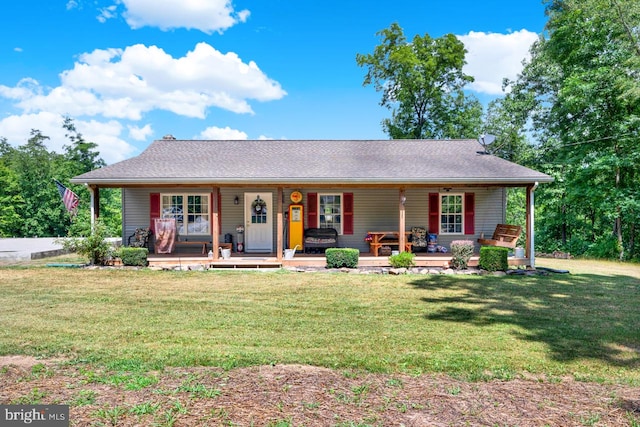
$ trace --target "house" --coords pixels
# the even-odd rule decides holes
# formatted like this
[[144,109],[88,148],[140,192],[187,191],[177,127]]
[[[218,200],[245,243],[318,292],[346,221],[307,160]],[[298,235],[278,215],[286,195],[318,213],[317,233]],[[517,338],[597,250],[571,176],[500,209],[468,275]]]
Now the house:
[[[99,188],[113,187],[122,188],[123,216],[123,241],[139,227],[154,226],[154,218],[176,218],[179,241],[204,241],[212,244],[214,261],[218,260],[218,249],[227,235],[236,236],[236,227],[244,226],[244,250],[248,253],[274,253],[279,262],[292,239],[298,239],[302,228],[335,228],[339,235],[339,246],[355,248],[368,254],[370,248],[364,237],[372,230],[409,230],[415,226],[422,226],[437,235],[439,245],[446,247],[455,239],[476,240],[483,235],[491,235],[497,224],[505,223],[507,187],[526,187],[526,264],[533,266],[533,214],[534,192],[539,183],[552,182],[552,177],[486,153],[478,141],[470,139],[462,140],[178,140],[170,136],[154,142],[138,156],[75,177],[70,182],[86,184],[91,191],[93,217],[99,217]],[[402,251],[409,236],[398,232],[398,249]]]

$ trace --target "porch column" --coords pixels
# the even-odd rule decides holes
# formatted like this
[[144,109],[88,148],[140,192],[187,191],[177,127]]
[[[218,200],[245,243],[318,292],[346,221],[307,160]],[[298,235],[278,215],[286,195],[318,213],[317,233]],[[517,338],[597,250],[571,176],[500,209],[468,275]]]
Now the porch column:
[[283,257],[283,234],[284,228],[283,217],[283,187],[277,187],[277,229],[276,258],[278,262],[281,262]]
[[535,268],[535,248],[534,243],[535,243],[534,220],[534,193],[538,185],[537,181],[535,184],[527,187],[526,200],[526,227],[527,231],[526,242],[526,255],[529,259],[529,264],[531,268]]
[[213,260],[216,261],[219,259],[219,237],[220,233],[219,220],[219,213],[220,207],[218,203],[219,197],[219,187],[214,186],[211,193],[212,195],[211,205],[212,207],[211,230],[212,234],[212,244]]
[[398,235],[399,249],[398,247],[399,252],[404,252],[405,250],[406,237],[405,232],[405,203],[406,199],[405,192],[404,188],[401,188],[399,192],[399,237]]
[[95,201],[95,192],[96,190],[94,186],[88,186],[88,187],[90,194],[90,220],[91,230],[94,227],[96,218],[96,210],[97,212]]
[[94,213],[96,219],[100,218],[101,214],[100,209],[100,187],[98,186],[94,186],[93,191],[93,205],[92,203],[93,215]]

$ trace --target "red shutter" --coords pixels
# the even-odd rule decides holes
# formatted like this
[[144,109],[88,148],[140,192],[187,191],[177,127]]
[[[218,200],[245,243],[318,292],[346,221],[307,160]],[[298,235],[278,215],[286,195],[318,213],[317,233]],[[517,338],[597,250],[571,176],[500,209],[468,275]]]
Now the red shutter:
[[353,204],[353,193],[343,193],[343,234],[348,235],[352,235],[354,232]]
[[475,193],[464,193],[464,210],[465,208],[464,217],[464,233],[473,235],[475,232],[474,224],[475,220]]
[[150,193],[150,222],[149,226],[155,235],[155,223],[154,218],[160,218],[160,193]]
[[439,207],[439,193],[429,193],[428,199],[429,207],[429,233],[435,234],[439,234]]
[[307,228],[317,228],[318,224],[317,205],[318,200],[317,197],[317,193],[307,193]]

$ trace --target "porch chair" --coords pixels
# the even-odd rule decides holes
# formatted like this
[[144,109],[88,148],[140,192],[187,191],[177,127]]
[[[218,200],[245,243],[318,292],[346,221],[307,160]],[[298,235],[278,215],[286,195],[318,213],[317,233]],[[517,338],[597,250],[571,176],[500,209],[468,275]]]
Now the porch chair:
[[411,227],[411,236],[410,240],[412,243],[413,252],[422,251],[427,251],[427,229],[424,227]]
[[144,228],[136,228],[133,234],[128,237],[128,247],[143,247],[149,249],[149,245],[152,232],[148,226]]

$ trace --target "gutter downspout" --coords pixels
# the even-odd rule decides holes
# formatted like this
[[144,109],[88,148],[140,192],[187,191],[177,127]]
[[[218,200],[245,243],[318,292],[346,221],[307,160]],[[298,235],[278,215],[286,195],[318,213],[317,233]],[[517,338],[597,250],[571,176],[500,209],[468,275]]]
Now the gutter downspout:
[[535,182],[533,186],[529,190],[529,218],[530,230],[528,230],[529,236],[529,246],[528,250],[530,266],[533,269],[535,269],[535,249],[534,214],[534,205],[535,207],[534,198],[534,193],[540,183]]

